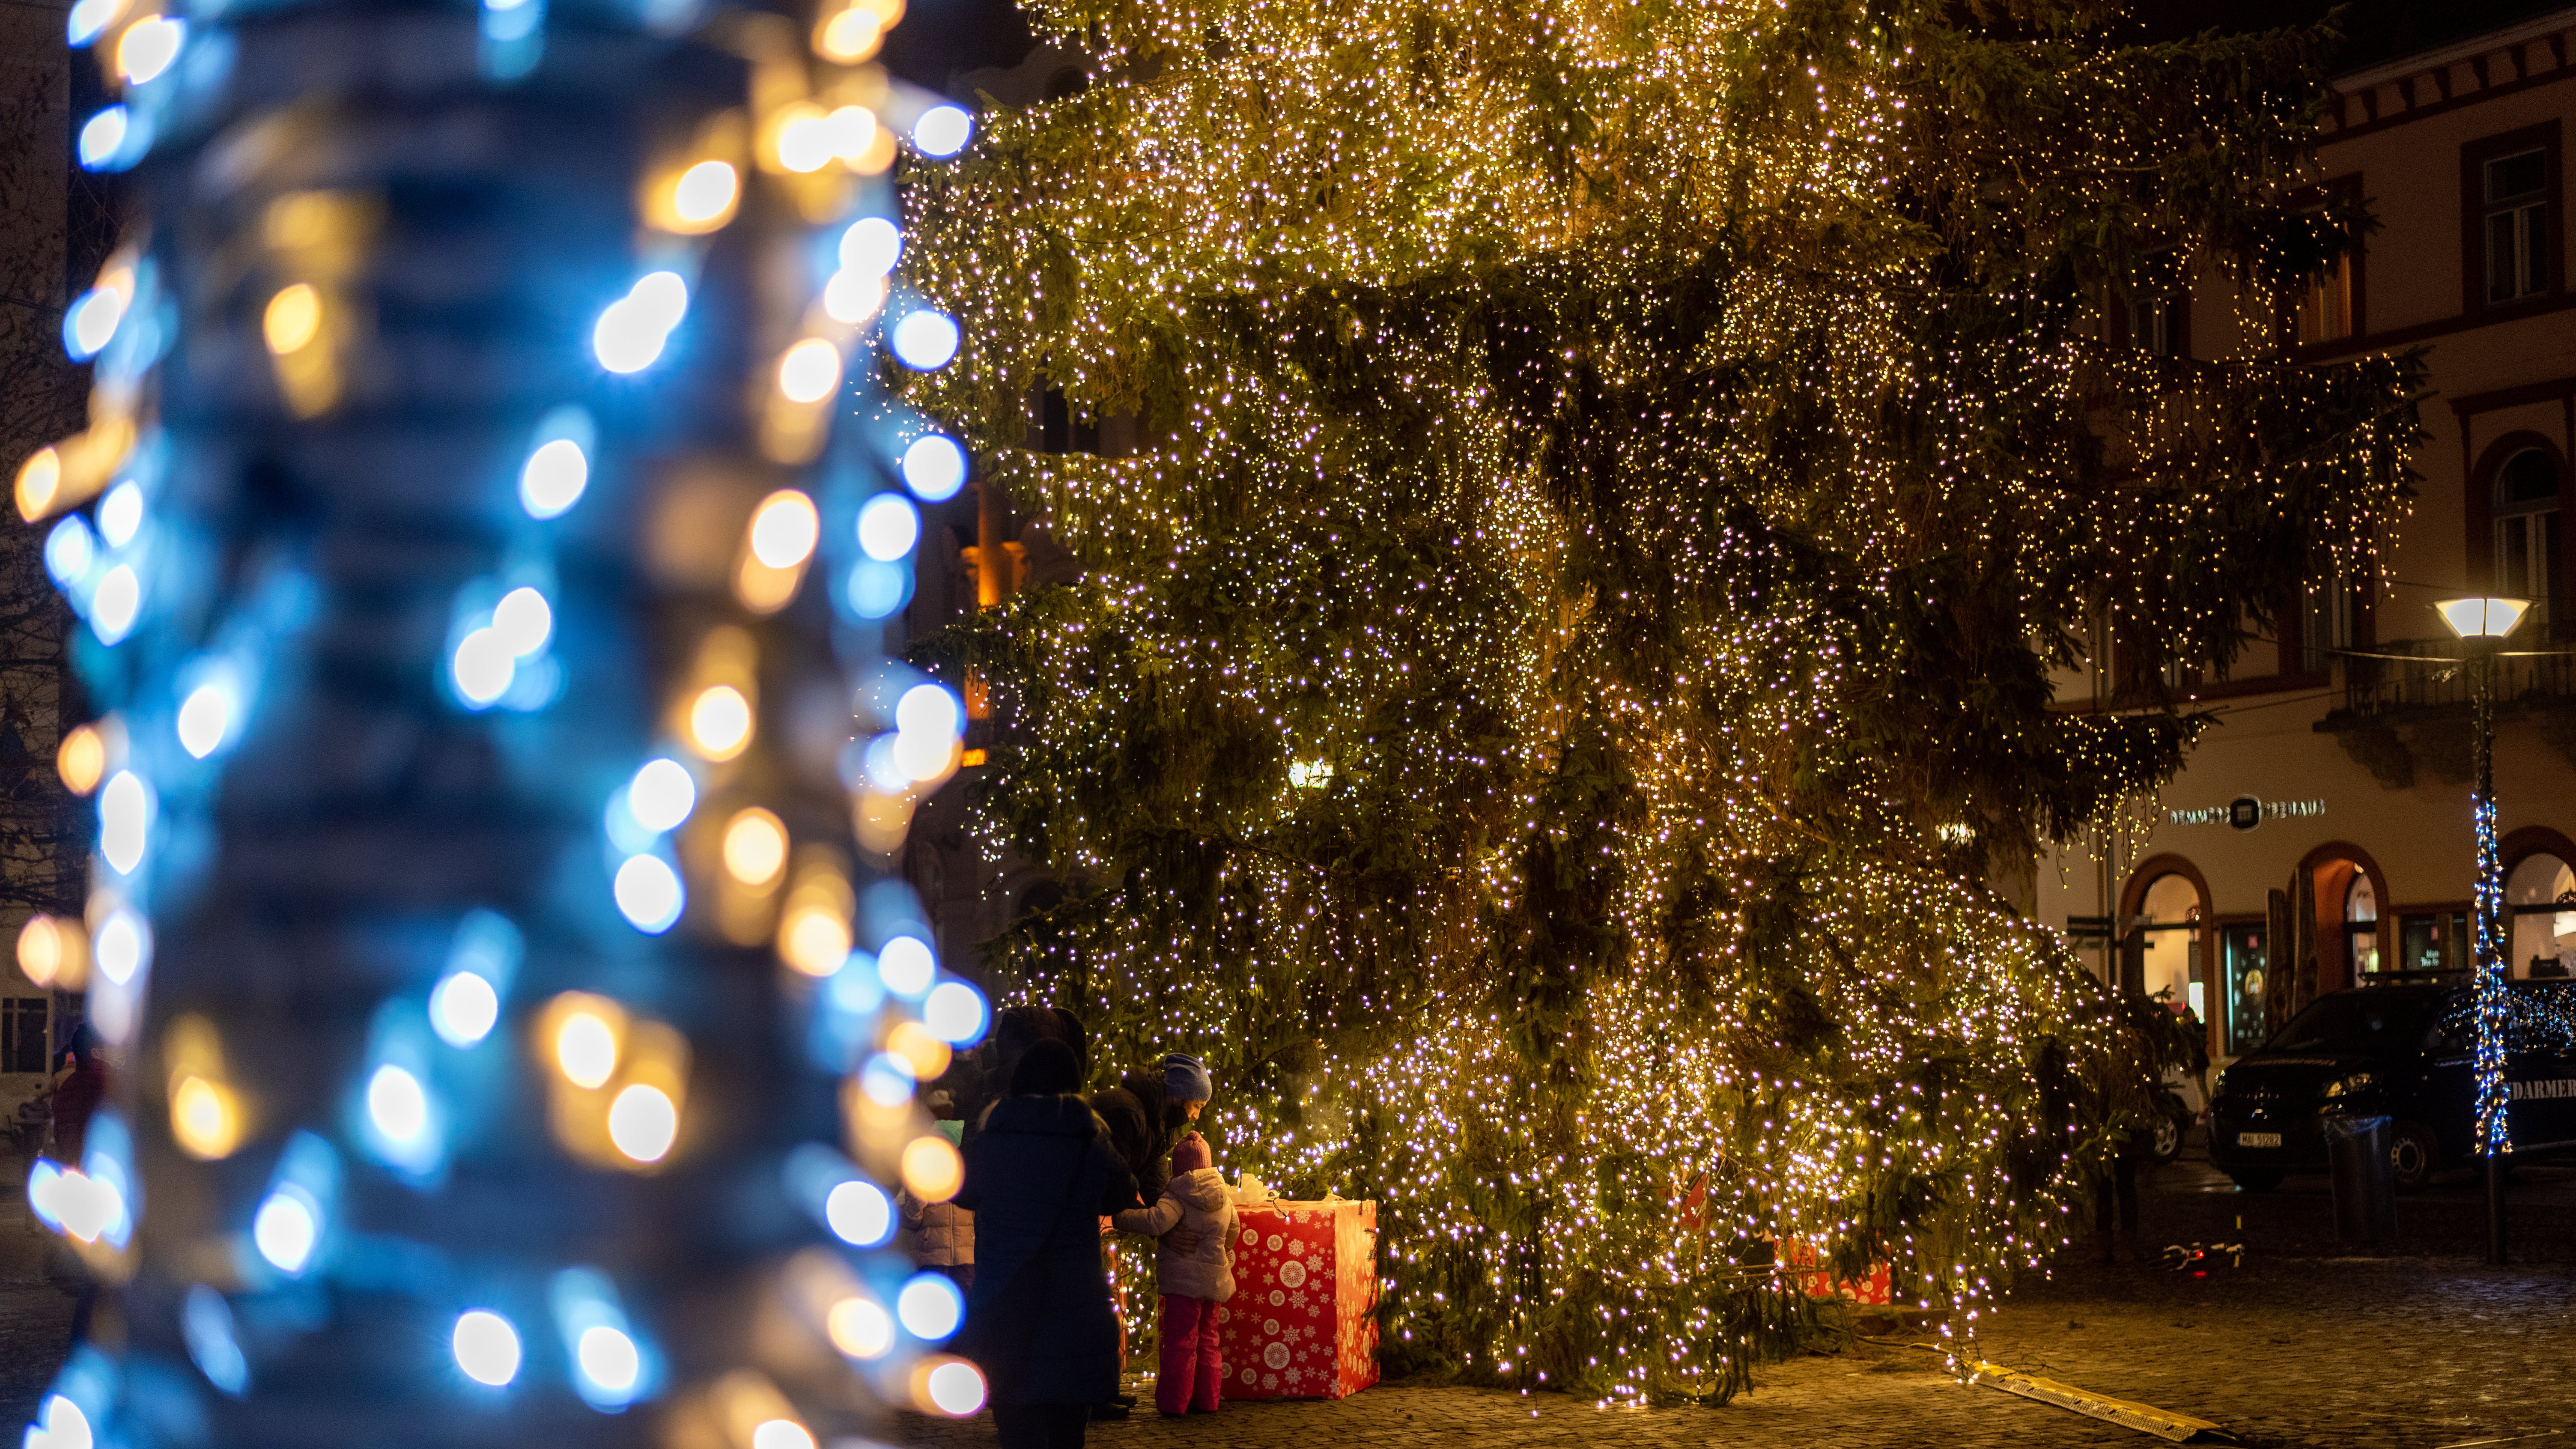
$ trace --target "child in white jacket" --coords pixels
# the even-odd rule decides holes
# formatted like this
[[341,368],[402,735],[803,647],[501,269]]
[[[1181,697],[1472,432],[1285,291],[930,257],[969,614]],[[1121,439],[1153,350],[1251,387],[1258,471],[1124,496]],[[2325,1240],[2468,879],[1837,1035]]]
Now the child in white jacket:
[[1185,1225],[1196,1240],[1186,1253],[1165,1240],[1157,1245],[1157,1269],[1162,1301],[1158,1327],[1160,1367],[1155,1396],[1158,1410],[1166,1416],[1219,1410],[1223,1370],[1218,1330],[1218,1306],[1232,1297],[1237,1220],[1230,1192],[1212,1165],[1205,1139],[1191,1132],[1171,1152],[1173,1173],[1161,1197],[1146,1216],[1144,1231],[1161,1240],[1176,1225]]

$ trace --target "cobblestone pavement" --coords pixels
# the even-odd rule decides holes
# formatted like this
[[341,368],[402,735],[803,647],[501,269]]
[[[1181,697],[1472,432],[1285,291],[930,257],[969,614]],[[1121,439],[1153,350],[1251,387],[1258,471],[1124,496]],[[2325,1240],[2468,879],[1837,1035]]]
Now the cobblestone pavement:
[[[2290,1449],[2432,1449],[2518,1439],[2517,1449],[2576,1448],[2576,1165],[2524,1167],[2514,1183],[2514,1266],[2484,1267],[2482,1200],[2474,1181],[2450,1181],[2401,1201],[2401,1239],[2363,1251],[2336,1244],[2325,1182],[2296,1179],[2278,1194],[2240,1195],[2203,1165],[2186,1160],[2161,1170],[2145,1194],[2142,1240],[2152,1255],[2169,1241],[2244,1242],[2243,1264],[2192,1277],[2149,1264],[2103,1268],[2084,1260],[2023,1283],[1983,1321],[1979,1345],[1991,1362],[2220,1423],[2240,1443]],[[1354,1449],[1727,1446],[1762,1449],[2150,1445],[2154,1438],[2066,1410],[1950,1380],[1928,1353],[1865,1343],[1843,1356],[1809,1356],[1759,1372],[1755,1391],[1721,1408],[1603,1411],[1554,1395],[1387,1383],[1345,1400],[1231,1404],[1220,1415],[1165,1422],[1152,1414],[1091,1427],[1098,1449],[1231,1449],[1299,1445]],[[991,1449],[990,1421],[943,1422],[905,1415],[889,1437],[919,1449]]]
[[[2107,1269],[2083,1260],[2024,1282],[1982,1322],[1982,1355],[2004,1366],[2215,1421],[2242,1443],[2279,1449],[2506,1449],[2576,1449],[2576,1162],[2521,1168],[2513,1190],[2513,1266],[2488,1269],[2479,1260],[2484,1220],[2477,1183],[2459,1179],[2401,1200],[2399,1239],[2364,1250],[2337,1245],[2323,1180],[2294,1179],[2281,1193],[2241,1195],[2201,1164],[2189,1160],[2163,1169],[2146,1184],[2142,1240],[2149,1253],[2174,1241],[2243,1242],[2243,1264],[2194,1277],[2135,1262]],[[1839,1356],[1808,1356],[1760,1371],[1755,1391],[1720,1409],[1604,1411],[1557,1396],[1402,1383],[1383,1384],[1343,1402],[1232,1403],[1219,1416],[1164,1422],[1152,1414],[1091,1427],[1096,1449],[1249,1449],[1312,1444],[1320,1449],[1516,1449],[1597,1444],[1618,1449],[1760,1449],[2151,1445],[2149,1436],[1987,1388],[1965,1388],[1941,1374],[1929,1353],[1866,1342]],[[44,1240],[28,1227],[21,1194],[0,1197],[0,1443],[28,1419],[63,1353],[72,1301],[46,1277]],[[931,1449],[992,1449],[990,1420],[950,1422],[905,1415],[879,1432],[896,1444]]]

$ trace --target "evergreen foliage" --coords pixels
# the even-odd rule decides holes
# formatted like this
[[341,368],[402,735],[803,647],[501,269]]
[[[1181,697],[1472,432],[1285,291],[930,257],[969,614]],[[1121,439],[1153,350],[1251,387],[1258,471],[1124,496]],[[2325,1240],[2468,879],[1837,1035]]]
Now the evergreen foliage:
[[[990,845],[1041,859],[1073,888],[994,947],[1024,991],[1085,1015],[1103,1068],[1186,1048],[1218,1068],[1220,1157],[1298,1189],[1382,1199],[1391,1359],[1601,1397],[1724,1398],[1791,1328],[1768,1245],[1812,1243],[1845,1267],[1892,1261],[1902,1293],[1972,1328],[1975,1301],[2063,1237],[2086,1170],[2145,1113],[2150,1047],[2056,939],[1991,885],[2171,774],[2199,724],[2164,681],[2226,669],[2258,615],[2331,569],[2369,570],[2373,530],[2401,510],[2419,365],[2391,356],[2307,365],[2285,345],[2288,309],[2368,223],[2304,193],[2331,34],[2316,30],[2123,48],[2101,4],[1903,1],[1039,0],[1039,30],[1093,57],[1083,93],[997,118],[966,163],[913,185],[914,285],[964,318],[968,350],[915,398],[978,434],[988,472],[1085,562],[1087,576],[984,612],[940,647],[987,682],[1003,731],[977,808]],[[1141,418],[1134,456],[1041,455],[1025,449],[1027,400],[1054,388],[1080,413]],[[2123,709],[2055,711],[2053,672],[2102,655],[2116,640]],[[2196,358],[2130,345],[2127,317],[2187,289]]]

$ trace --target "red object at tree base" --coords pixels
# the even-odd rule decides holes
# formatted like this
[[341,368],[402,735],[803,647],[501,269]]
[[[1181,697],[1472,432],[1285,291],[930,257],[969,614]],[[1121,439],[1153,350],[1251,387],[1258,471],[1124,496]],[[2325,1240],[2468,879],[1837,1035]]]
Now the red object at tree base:
[[1377,1204],[1332,1199],[1321,1201],[1275,1201],[1262,1207],[1239,1207],[1234,1274],[1236,1293],[1219,1311],[1226,1399],[1342,1398],[1377,1383]]

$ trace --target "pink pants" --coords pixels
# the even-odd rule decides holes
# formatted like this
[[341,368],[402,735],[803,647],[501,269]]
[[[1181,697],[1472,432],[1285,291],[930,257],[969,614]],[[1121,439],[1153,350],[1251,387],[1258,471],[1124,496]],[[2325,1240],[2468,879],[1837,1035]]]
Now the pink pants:
[[1218,1305],[1212,1301],[1164,1293],[1159,1326],[1159,1371],[1155,1396],[1157,1409],[1164,1414],[1179,1414],[1190,1411],[1215,1412],[1220,1407],[1223,1372],[1218,1329]]

